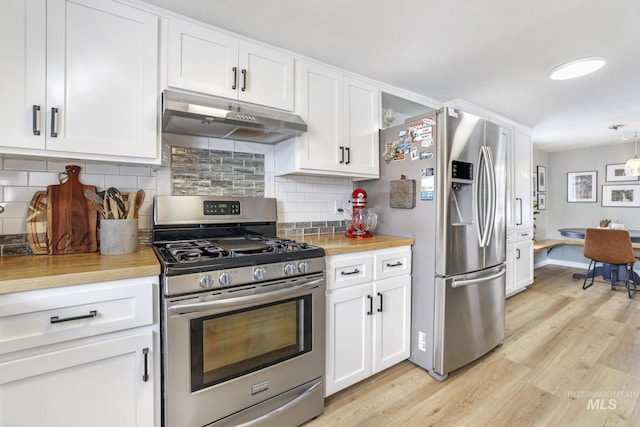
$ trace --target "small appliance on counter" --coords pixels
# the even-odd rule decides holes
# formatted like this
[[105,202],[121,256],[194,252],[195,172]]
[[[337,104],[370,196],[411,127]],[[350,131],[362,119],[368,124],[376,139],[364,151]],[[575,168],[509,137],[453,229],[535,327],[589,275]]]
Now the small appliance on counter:
[[369,208],[365,208],[367,201],[367,194],[365,190],[358,188],[352,192],[352,196],[351,200],[352,208],[350,214],[351,222],[345,233],[346,237],[351,238],[369,238],[373,236],[370,230],[374,229],[377,223],[377,215],[374,209]]

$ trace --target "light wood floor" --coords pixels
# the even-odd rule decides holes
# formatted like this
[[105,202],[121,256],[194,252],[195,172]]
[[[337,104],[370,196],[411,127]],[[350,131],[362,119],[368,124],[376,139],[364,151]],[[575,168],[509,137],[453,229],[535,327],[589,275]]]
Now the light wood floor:
[[327,398],[323,415],[308,423],[304,427],[368,426],[640,426],[640,295],[630,300],[623,286],[613,293],[608,284],[603,281],[583,291],[582,282],[573,280],[570,275],[583,270],[557,266],[545,266],[535,271],[536,280],[527,290],[508,299],[506,306],[506,335],[503,346],[470,365],[450,374],[447,380],[440,383],[431,378],[426,371],[406,361]]

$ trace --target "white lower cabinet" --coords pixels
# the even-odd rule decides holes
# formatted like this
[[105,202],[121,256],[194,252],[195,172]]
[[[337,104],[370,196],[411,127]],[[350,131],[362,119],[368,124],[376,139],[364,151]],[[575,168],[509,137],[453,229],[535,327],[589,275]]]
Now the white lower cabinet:
[[534,270],[533,235],[533,230],[526,230],[522,231],[517,231],[515,239],[508,239],[506,248],[507,258],[507,267],[506,296],[508,297],[522,291],[533,282],[534,278],[533,274]]
[[[325,396],[330,395],[408,358],[410,354],[411,260],[411,247],[398,248],[359,252],[354,254],[327,256],[328,279],[327,290],[327,347]],[[343,281],[338,278],[348,278]]]
[[[103,427],[153,427],[159,425],[159,409],[154,401],[160,396],[156,389],[160,385],[157,316],[154,312],[154,297],[158,291],[158,277],[149,277],[0,295],[0,323],[11,326],[10,330],[0,327],[0,342],[6,344],[0,352],[0,425],[8,427],[29,426],[68,427],[82,426]],[[20,351],[7,351],[8,348],[20,348]],[[101,331],[115,329],[105,334]]]

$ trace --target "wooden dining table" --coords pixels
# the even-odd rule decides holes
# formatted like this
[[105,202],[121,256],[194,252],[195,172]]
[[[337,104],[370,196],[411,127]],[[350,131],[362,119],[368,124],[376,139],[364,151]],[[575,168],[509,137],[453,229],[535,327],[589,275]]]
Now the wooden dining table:
[[[610,282],[612,291],[616,289],[616,283],[620,281],[626,281],[627,275],[624,266],[612,267],[611,264],[604,263],[600,266],[596,266],[594,273],[593,272],[594,277],[601,276],[606,280]],[[580,239],[584,239],[586,234],[586,228],[562,228],[558,230],[564,238],[565,237]],[[640,230],[627,230],[630,235],[632,243],[640,243]],[[576,273],[571,276],[575,279],[585,279],[588,274]],[[634,270],[634,278],[636,282],[640,284],[640,277]]]

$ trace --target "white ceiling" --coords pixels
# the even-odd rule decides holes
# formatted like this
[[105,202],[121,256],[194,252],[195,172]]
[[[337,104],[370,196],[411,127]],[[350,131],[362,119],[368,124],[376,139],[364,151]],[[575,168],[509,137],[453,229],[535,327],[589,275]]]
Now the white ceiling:
[[[633,141],[634,131],[640,131],[640,0],[385,0],[145,0],[150,3],[249,37],[442,101],[461,98],[533,128],[534,147],[546,151],[556,151]],[[547,73],[559,64],[586,56],[604,56],[608,64],[595,73],[575,80],[551,81]],[[607,127],[615,124],[624,124],[618,135]]]

